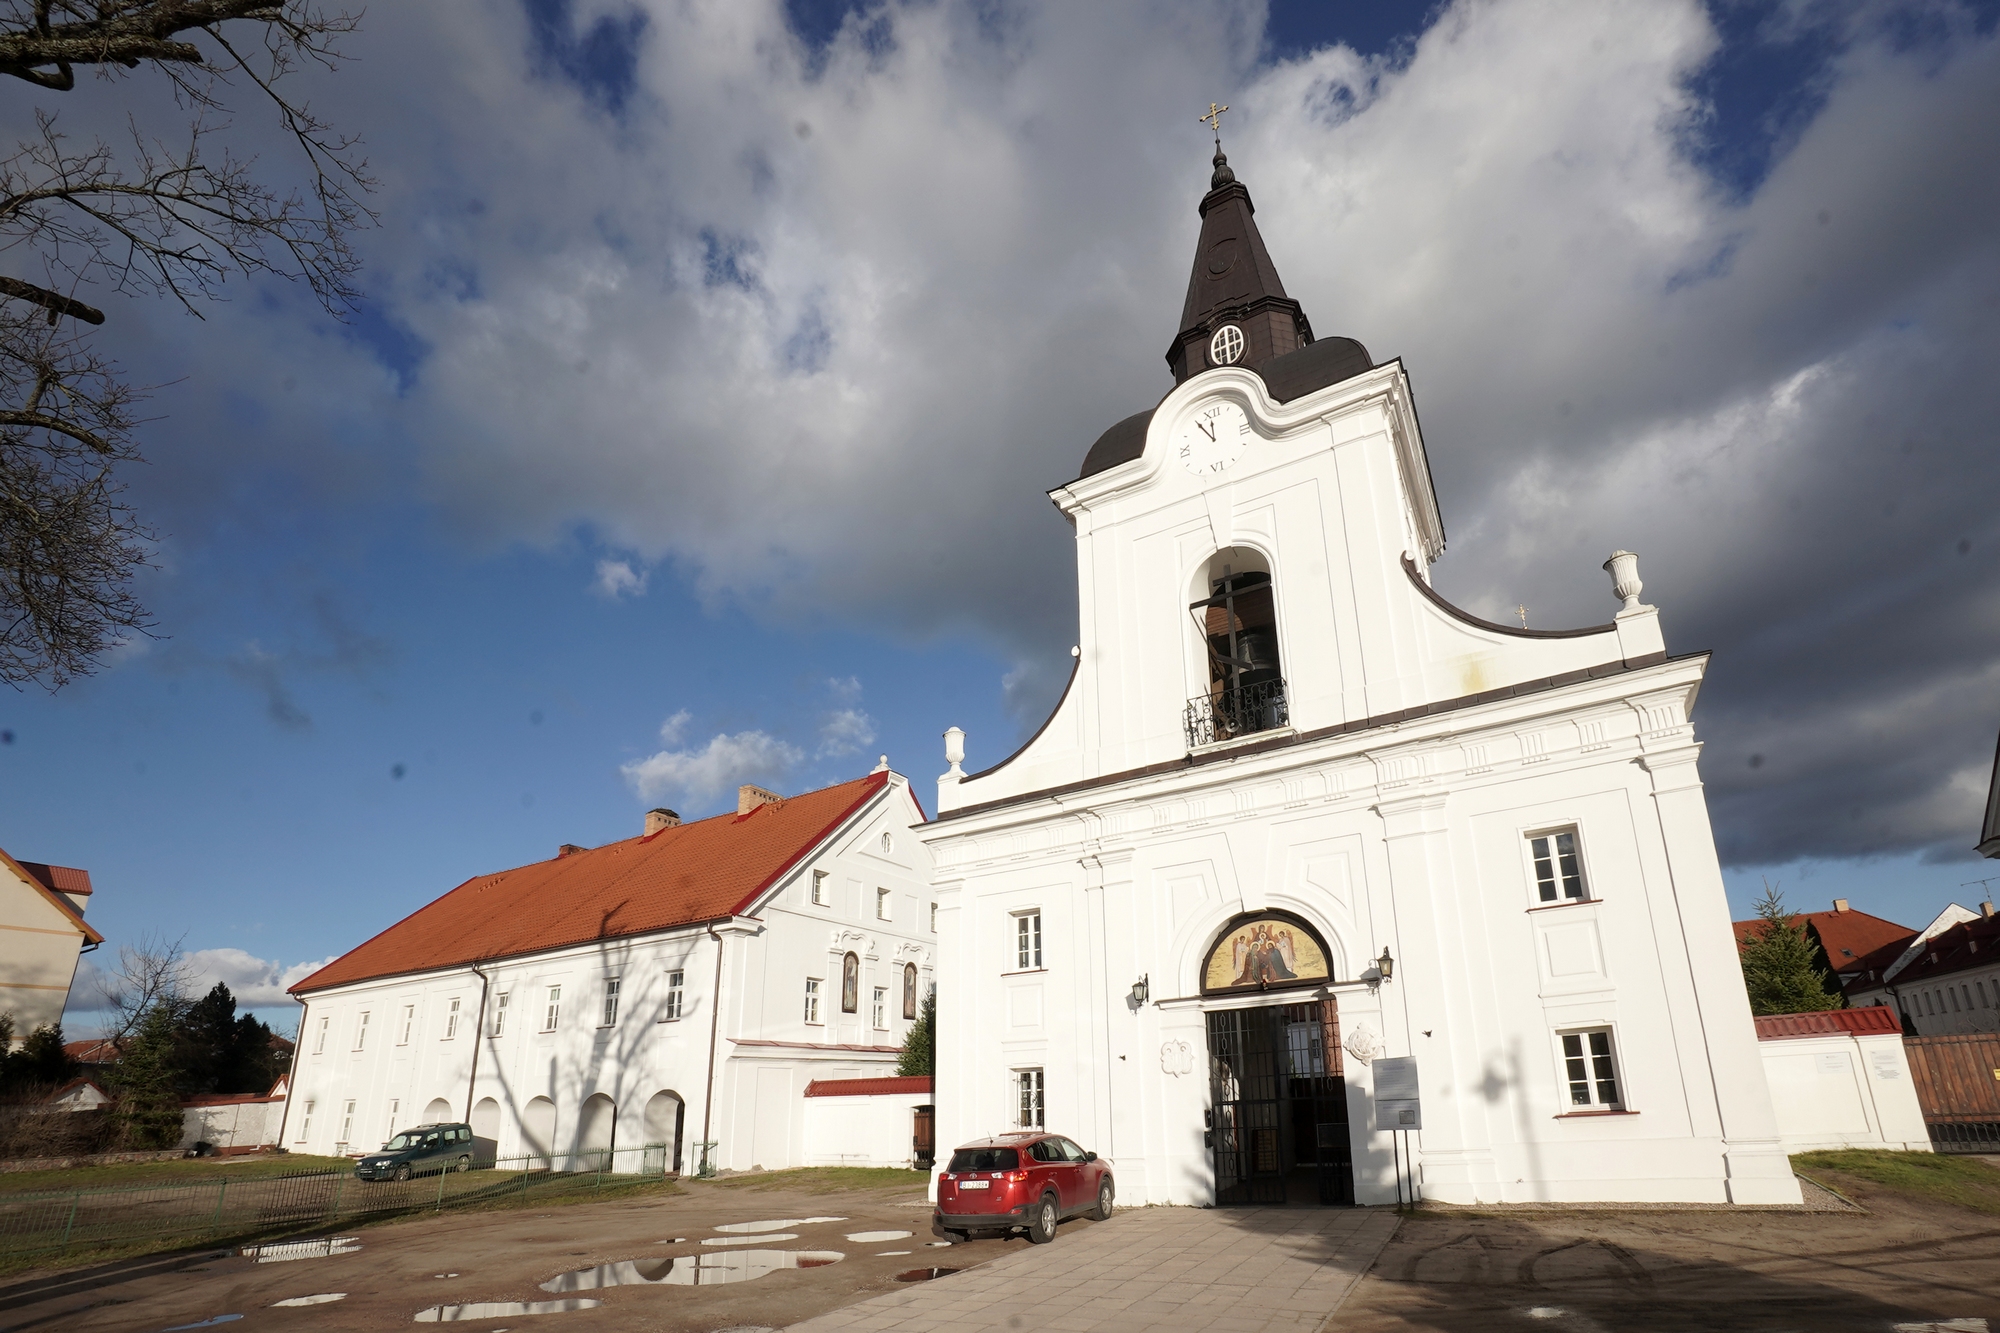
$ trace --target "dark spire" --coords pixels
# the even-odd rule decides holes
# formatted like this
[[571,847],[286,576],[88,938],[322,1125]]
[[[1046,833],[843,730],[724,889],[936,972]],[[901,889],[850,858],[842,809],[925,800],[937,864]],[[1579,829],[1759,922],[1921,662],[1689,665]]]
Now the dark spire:
[[[1288,297],[1253,219],[1254,209],[1247,188],[1235,178],[1217,136],[1210,190],[1200,203],[1202,227],[1179,333],[1165,356],[1177,383],[1221,363],[1256,367],[1313,342],[1310,325],[1297,301]],[[1211,340],[1226,326],[1233,326],[1242,334],[1241,343],[1225,336],[1224,359],[1210,359]]]

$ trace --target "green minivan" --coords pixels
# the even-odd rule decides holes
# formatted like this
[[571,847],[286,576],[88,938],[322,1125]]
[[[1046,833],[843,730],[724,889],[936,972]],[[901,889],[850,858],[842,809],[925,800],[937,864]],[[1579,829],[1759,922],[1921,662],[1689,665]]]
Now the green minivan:
[[398,1133],[377,1153],[364,1156],[356,1166],[355,1175],[360,1180],[407,1180],[412,1176],[452,1170],[468,1171],[473,1163],[475,1144],[471,1128],[465,1123],[437,1123],[416,1126]]

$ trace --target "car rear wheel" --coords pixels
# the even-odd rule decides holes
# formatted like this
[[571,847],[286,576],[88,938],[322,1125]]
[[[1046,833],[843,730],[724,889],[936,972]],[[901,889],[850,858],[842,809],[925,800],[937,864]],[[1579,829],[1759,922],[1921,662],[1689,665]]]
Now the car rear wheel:
[[1027,1233],[1031,1243],[1046,1244],[1054,1239],[1059,1218],[1058,1201],[1052,1193],[1043,1196],[1034,1211]]
[[399,1182],[403,1182],[408,1181],[411,1177],[411,1167],[406,1163],[398,1166],[393,1173],[393,1179]]
[[1093,1219],[1097,1221],[1108,1221],[1113,1214],[1114,1186],[1112,1180],[1107,1176],[1102,1181],[1098,1192],[1096,1208],[1092,1214]]
[[455,1170],[459,1172],[468,1172],[471,1168],[471,1158],[466,1155],[462,1155],[456,1159],[455,1166]]

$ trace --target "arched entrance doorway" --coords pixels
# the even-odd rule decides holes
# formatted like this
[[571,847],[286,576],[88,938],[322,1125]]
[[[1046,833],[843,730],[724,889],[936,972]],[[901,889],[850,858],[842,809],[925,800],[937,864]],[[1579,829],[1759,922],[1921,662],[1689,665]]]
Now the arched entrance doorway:
[[685,1104],[680,1095],[670,1089],[654,1093],[644,1108],[643,1125],[647,1153],[644,1171],[654,1174],[678,1173],[683,1169],[681,1159]]
[[525,1155],[541,1160],[527,1164],[530,1169],[548,1169],[556,1125],[556,1107],[548,1097],[538,1096],[529,1101],[523,1109],[522,1118],[523,1151]]
[[1255,1003],[1212,1007],[1205,1013],[1211,1076],[1210,1138],[1218,1204],[1353,1204],[1352,1154],[1336,1000],[1309,995],[1332,981],[1325,944],[1309,925],[1286,913],[1265,912],[1238,918],[1223,929],[1203,963],[1202,992],[1218,1001],[1241,998]]
[[592,1170],[610,1169],[615,1141],[616,1105],[608,1095],[597,1093],[586,1099],[579,1110],[576,1147],[583,1160],[573,1169]]
[[451,1102],[440,1097],[431,1100],[425,1109],[423,1123],[446,1123],[453,1119]]
[[478,1155],[482,1161],[490,1162],[498,1156],[498,1139],[501,1117],[500,1106],[496,1099],[489,1096],[480,1099],[473,1109],[469,1121],[477,1146]]

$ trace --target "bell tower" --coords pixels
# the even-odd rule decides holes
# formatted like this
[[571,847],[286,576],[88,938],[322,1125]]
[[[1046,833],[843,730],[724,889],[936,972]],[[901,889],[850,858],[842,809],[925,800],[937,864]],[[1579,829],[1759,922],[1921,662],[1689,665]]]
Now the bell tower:
[[1177,384],[1218,365],[1239,365],[1251,370],[1314,342],[1310,324],[1299,303],[1287,295],[1254,220],[1254,206],[1246,186],[1235,178],[1220,145],[1218,126],[1210,190],[1199,203],[1202,225],[1179,331],[1165,356]]

